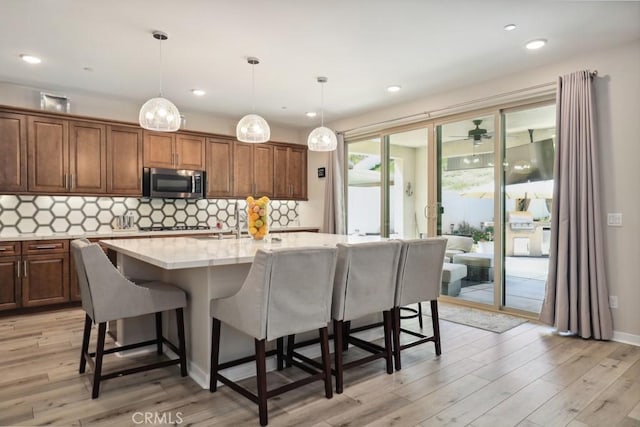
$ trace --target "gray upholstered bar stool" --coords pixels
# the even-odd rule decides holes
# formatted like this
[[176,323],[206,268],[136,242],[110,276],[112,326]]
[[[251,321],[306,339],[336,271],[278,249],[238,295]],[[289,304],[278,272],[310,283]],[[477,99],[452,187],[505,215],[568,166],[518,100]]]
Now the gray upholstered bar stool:
[[[93,381],[92,398],[98,398],[100,381],[121,376],[173,365],[179,363],[183,378],[187,373],[183,310],[186,305],[186,296],[184,291],[167,283],[155,281],[136,284],[124,277],[112,264],[97,243],[91,243],[85,239],[79,239],[71,242],[81,292],[82,306],[86,313],[79,371],[84,374],[87,361],[94,370]],[[156,339],[104,350],[107,321],[140,316],[155,313],[156,321]],[[103,355],[156,344],[158,355],[163,353],[163,343],[178,354],[179,358],[136,367],[102,375]],[[162,321],[161,312],[170,310],[176,310],[179,348],[162,336]],[[88,352],[92,322],[98,323],[98,340],[95,354]]]
[[[401,244],[398,240],[367,243],[338,245],[338,260],[334,284],[332,308],[336,386],[336,393],[343,393],[343,370],[381,358],[386,359],[386,370],[390,375],[393,371],[392,348],[392,318],[391,314],[394,304],[398,265],[401,249]],[[385,345],[381,346],[363,340],[345,332],[344,323],[375,313],[383,313],[384,340]],[[344,364],[342,350],[350,343],[373,354]]]
[[[401,360],[400,356],[401,350],[427,342],[434,342],[437,356],[441,354],[439,323],[437,301],[440,291],[442,273],[447,239],[441,238],[430,238],[426,239],[406,240],[402,241],[402,250],[400,258],[393,316],[395,370],[401,370]],[[405,305],[422,302],[420,301],[430,301],[432,318],[433,336],[428,337],[420,333],[406,329],[401,329],[400,308]],[[400,334],[401,330],[420,339],[400,346]]]
[[[267,399],[317,380],[324,380],[326,398],[332,398],[331,367],[328,338],[328,324],[330,320],[332,287],[336,264],[337,249],[325,247],[311,247],[307,248],[283,249],[268,251],[258,250],[244,284],[236,294],[228,298],[211,300],[212,330],[210,391],[215,392],[219,381],[258,404],[260,425],[268,425]],[[274,353],[266,351],[266,342],[277,339],[278,347],[276,351],[279,370],[283,364],[282,337],[314,330],[319,331],[323,364],[320,372],[296,360],[292,364],[311,374],[307,377],[271,390],[267,390],[266,371],[266,356]],[[221,322],[254,338],[255,356],[219,364],[219,352],[221,345]],[[257,373],[257,395],[224,376],[218,371],[255,360]]]

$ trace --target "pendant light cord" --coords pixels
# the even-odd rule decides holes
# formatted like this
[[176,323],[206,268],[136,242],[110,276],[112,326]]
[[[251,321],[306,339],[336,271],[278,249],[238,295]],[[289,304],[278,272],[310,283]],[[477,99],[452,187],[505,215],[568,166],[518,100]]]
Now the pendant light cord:
[[321,126],[324,127],[324,106],[323,108],[324,102],[324,83],[321,83]]
[[164,96],[163,95],[163,75],[162,71],[163,69],[162,50],[162,39],[159,40],[160,47],[159,45],[160,61],[160,97]]
[[252,64],[252,112],[255,112],[255,64]]

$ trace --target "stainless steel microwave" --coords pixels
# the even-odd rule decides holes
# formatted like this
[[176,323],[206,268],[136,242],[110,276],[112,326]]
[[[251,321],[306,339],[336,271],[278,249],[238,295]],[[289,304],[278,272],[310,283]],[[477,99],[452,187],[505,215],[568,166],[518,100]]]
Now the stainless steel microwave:
[[143,197],[158,198],[193,199],[198,199],[205,198],[206,180],[206,172],[197,170],[179,170],[159,168],[143,168]]

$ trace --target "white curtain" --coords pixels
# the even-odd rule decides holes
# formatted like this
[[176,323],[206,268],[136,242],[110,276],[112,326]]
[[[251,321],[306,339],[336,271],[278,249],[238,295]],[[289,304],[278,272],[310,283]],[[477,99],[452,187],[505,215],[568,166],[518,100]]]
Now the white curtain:
[[546,287],[546,293],[540,318],[543,322],[554,325],[560,332],[570,332],[585,338],[608,340],[613,336],[612,318],[608,302],[608,290],[605,271],[603,234],[599,184],[598,145],[596,138],[594,114],[593,81],[589,71],[580,71],[559,77],[557,87],[557,111],[554,186],[549,272]]
[[339,234],[346,234],[346,207],[344,191],[344,135],[338,132],[337,136],[338,144],[336,150],[328,153],[328,158],[326,174],[324,205],[324,214],[322,227],[320,231],[324,233]]

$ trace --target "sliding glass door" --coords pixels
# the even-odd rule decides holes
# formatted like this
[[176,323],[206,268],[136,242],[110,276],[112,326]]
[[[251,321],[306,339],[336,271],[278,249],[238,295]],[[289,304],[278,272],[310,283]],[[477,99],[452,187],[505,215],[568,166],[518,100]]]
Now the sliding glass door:
[[428,138],[430,127],[423,127],[379,135],[347,143],[347,187],[348,209],[347,227],[349,234],[374,235],[402,238],[416,238],[428,235],[429,231],[427,201],[429,180],[428,167]]

